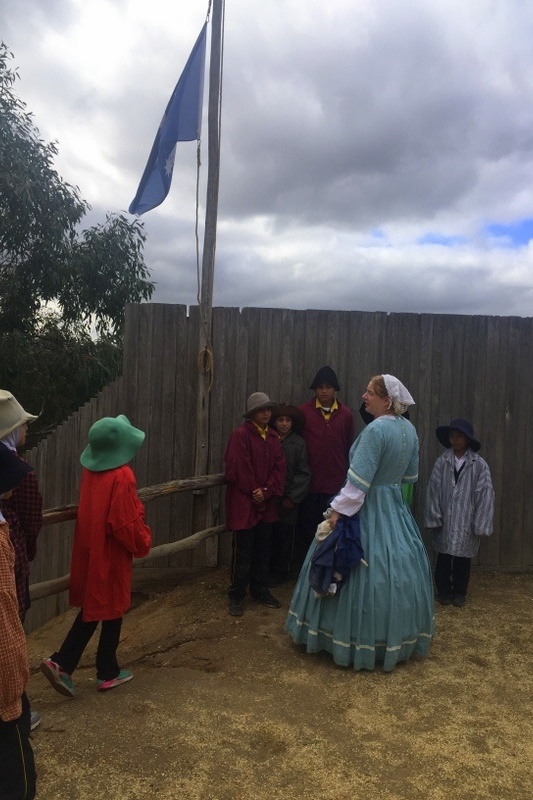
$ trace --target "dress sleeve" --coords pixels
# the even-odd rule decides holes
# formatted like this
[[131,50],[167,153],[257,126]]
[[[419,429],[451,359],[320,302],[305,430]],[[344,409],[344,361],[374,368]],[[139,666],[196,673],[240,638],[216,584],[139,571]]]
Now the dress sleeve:
[[363,492],[367,492],[370,487],[381,460],[385,446],[385,439],[380,425],[370,423],[362,432],[356,440],[350,453],[350,462],[347,479]]
[[419,459],[419,442],[417,437],[415,446],[409,463],[406,471],[402,479],[402,484],[413,484],[418,481]]
[[330,505],[337,512],[346,516],[352,516],[359,511],[365,500],[365,493],[355,485],[348,480],[344,486],[338,494],[332,501]]

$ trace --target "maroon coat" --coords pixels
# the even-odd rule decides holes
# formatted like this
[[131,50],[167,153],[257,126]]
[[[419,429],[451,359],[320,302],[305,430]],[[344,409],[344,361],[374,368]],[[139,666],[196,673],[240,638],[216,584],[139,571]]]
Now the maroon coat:
[[305,425],[302,435],[306,442],[311,476],[309,489],[310,493],[336,494],[345,483],[348,466],[349,450],[355,438],[354,421],[352,413],[346,405],[338,401],[338,409],[333,412],[327,422],[322,411],[316,408],[316,400],[314,397],[299,407],[305,417]]
[[[286,462],[278,435],[271,428],[267,429],[266,441],[262,438],[256,426],[249,419],[244,424],[233,431],[227,446],[225,456],[225,476],[227,481],[226,496],[226,523],[228,528],[235,531],[253,528],[261,521],[273,522],[278,519],[275,498],[283,496],[285,480]],[[261,508],[252,501],[252,493],[256,488],[261,488],[266,500]]]

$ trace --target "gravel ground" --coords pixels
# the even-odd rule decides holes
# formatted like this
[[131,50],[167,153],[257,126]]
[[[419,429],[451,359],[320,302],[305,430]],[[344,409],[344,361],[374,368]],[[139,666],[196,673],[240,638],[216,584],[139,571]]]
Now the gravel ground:
[[516,575],[474,573],[468,604],[462,609],[437,606],[436,635],[429,660],[408,662],[387,675],[381,671],[357,673],[335,666],[328,654],[306,655],[282,630],[292,586],[276,590],[285,607],[276,611],[249,602],[241,619],[229,617],[226,603],[227,569],[165,572],[145,569],[136,581],[133,610],[126,617],[120,649],[121,664],[134,670],[134,681],[103,695],[96,692],[93,648],[89,649],[74,676],[79,695],[73,700],[55,693],[37,667],[59,645],[76,612],[71,611],[27,637],[32,674],[28,688],[33,707],[41,712],[43,722],[34,734],[39,800],[289,800],[299,798],[354,800],[378,796],[381,800],[531,800],[533,783],[532,574]]

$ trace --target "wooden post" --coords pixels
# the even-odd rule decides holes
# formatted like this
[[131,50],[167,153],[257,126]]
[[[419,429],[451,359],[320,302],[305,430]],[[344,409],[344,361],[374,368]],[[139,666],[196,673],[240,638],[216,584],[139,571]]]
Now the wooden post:
[[[195,475],[202,475],[207,473],[209,456],[209,413],[210,393],[213,377],[213,357],[211,344],[212,322],[212,308],[217,226],[220,163],[220,108],[222,61],[222,45],[224,0],[213,0],[209,80],[208,121],[208,169],[206,207],[200,302],[197,412],[195,458]],[[204,529],[212,524],[211,516],[205,492],[195,493],[193,518],[195,529]],[[216,540],[209,540],[206,544],[207,565],[214,567],[217,563],[218,549]]]

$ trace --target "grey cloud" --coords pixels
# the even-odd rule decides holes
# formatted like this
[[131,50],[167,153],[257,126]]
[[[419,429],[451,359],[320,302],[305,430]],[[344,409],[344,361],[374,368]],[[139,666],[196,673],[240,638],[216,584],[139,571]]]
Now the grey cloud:
[[[533,215],[533,53],[533,8],[523,3],[494,4],[486,0],[435,2],[373,0],[367,3],[273,0],[260,8],[246,0],[227,3],[219,224],[214,304],[375,310],[532,315],[531,257],[525,248],[509,255],[490,248],[480,232],[484,223]],[[129,59],[118,64],[111,86],[80,80],[75,67],[66,74],[50,57],[20,83],[24,94],[43,99],[36,122],[44,131],[50,118],[57,124],[60,147],[82,124],[101,144],[115,174],[112,191],[106,174],[95,174],[96,208],[125,209],[134,195],[164,108],[193,43],[177,47],[173,31],[149,27],[134,32]],[[171,193],[164,206],[144,216],[148,238],[146,256],[157,284],[155,300],[196,303],[196,267],[194,243],[195,144],[179,144]],[[36,41],[49,24],[60,31],[75,19],[75,5],[67,1],[44,4],[21,0],[9,18],[17,42]],[[467,236],[473,244],[456,250],[414,244],[427,231]],[[207,171],[207,131],[203,129],[203,188]],[[26,65],[43,58],[24,44]],[[374,228],[383,231],[383,247],[368,235]],[[106,141],[100,142],[100,119],[106,120]],[[518,270],[515,283],[508,282],[510,268]],[[126,15],[129,2],[121,0]]]

